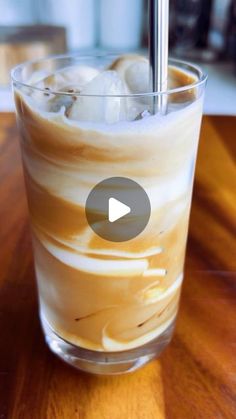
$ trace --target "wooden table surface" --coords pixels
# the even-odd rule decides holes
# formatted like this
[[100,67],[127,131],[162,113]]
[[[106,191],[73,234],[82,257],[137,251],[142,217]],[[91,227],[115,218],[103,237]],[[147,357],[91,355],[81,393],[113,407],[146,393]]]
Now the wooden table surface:
[[207,419],[236,418],[236,294],[235,213],[236,173],[234,159],[236,155],[236,119],[228,117],[205,117],[203,124],[192,210],[186,264],[186,274],[176,332],[172,342],[161,357],[140,370],[129,375],[114,377],[99,377],[86,375],[69,367],[50,353],[44,342],[37,315],[37,301],[29,230],[16,126],[13,114],[0,114],[0,353],[0,419],[164,419]]

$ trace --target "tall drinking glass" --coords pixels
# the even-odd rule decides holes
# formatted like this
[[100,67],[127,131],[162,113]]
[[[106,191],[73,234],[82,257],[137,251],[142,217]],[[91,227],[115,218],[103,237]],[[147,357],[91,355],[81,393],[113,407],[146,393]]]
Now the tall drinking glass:
[[[178,309],[182,280],[195,165],[202,114],[202,107],[206,77],[197,66],[174,60],[169,63],[169,90],[163,93],[168,98],[165,113],[153,114],[153,102],[159,94],[148,92],[148,62],[144,57],[130,56],[118,58],[107,56],[87,57],[69,56],[57,57],[22,64],[13,70],[12,75],[18,125],[21,136],[21,145],[32,232],[41,321],[46,341],[52,351],[62,359],[80,369],[99,374],[115,374],[134,370],[160,354],[171,338]],[[110,204],[115,204],[113,221],[110,216]],[[135,184],[141,194],[136,203]],[[129,214],[121,211],[128,207]],[[106,236],[107,227],[111,235]]]

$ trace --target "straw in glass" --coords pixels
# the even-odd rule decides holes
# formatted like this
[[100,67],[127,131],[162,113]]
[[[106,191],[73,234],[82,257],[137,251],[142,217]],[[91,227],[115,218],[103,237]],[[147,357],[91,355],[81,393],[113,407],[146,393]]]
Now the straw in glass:
[[[149,50],[150,72],[150,87],[152,92],[157,92],[161,93],[167,91],[168,73],[168,54],[169,32],[169,0],[149,0]],[[153,102],[153,113],[158,113],[165,114],[167,107],[167,95],[163,94],[154,97]]]

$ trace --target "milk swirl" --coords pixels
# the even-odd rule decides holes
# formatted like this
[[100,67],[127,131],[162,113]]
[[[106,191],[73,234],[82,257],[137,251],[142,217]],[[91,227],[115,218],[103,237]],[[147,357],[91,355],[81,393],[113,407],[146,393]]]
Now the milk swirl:
[[[108,80],[106,74],[94,69],[67,69],[63,72],[44,77],[36,83],[36,87],[46,88],[49,83],[47,96],[41,91],[23,89],[16,92],[16,102],[22,136],[23,158],[30,213],[33,229],[36,270],[42,309],[47,321],[60,336],[68,341],[85,348],[100,351],[122,351],[140,346],[157,337],[166,330],[176,316],[182,279],[194,167],[202,112],[202,100],[194,98],[194,91],[186,93],[186,106],[178,106],[178,100],[173,101],[170,113],[164,116],[147,114],[143,119],[140,115],[148,106],[148,98],[133,99],[127,96],[118,98],[112,97],[105,103],[101,96],[95,98],[85,95],[96,89],[97,80],[104,84],[98,86],[98,90],[118,94],[116,89],[122,89],[121,95],[127,95],[137,88],[134,67],[143,69],[138,82],[145,72],[145,59],[135,58],[128,62],[114,62],[108,72],[116,72],[121,81],[115,86],[113,77]],[[96,235],[87,224],[85,213],[85,202],[90,191],[99,181],[116,176],[128,177],[139,183],[146,191],[150,199],[152,211],[149,223],[143,232],[134,239],[120,243],[111,243]],[[189,83],[190,75],[171,68],[171,84]],[[73,90],[76,96],[56,97],[52,92],[53,88],[59,91]],[[70,72],[77,81],[77,86],[71,84]]]

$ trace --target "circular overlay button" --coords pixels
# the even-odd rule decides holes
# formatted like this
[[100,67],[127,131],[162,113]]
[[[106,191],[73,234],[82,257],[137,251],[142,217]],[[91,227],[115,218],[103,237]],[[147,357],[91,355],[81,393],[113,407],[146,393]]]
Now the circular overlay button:
[[87,220],[89,225],[96,234],[106,240],[114,242],[123,242],[134,238],[140,234],[145,228],[149,220],[151,212],[151,205],[147,194],[143,188],[137,183],[129,178],[119,177],[113,177],[104,180],[96,185],[91,191],[87,199],[85,208]]

